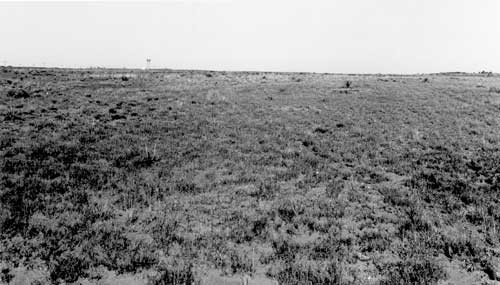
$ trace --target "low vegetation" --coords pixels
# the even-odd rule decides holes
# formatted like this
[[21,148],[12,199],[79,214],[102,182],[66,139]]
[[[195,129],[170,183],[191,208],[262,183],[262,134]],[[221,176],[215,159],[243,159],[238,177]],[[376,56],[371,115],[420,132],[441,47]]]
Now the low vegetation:
[[146,284],[196,284],[210,271],[226,276],[264,276],[284,284],[435,284],[465,279],[467,284],[480,284],[498,279],[500,268],[500,120],[500,98],[495,91],[500,85],[498,76],[430,75],[423,80],[416,76],[351,76],[322,74],[242,73],[175,71],[71,70],[4,68],[0,71],[0,282],[105,284],[110,280],[132,280]]

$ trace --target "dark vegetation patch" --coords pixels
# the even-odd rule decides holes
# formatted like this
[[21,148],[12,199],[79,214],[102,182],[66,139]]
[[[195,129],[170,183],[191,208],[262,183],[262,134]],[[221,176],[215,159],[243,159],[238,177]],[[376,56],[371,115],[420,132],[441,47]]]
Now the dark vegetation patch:
[[326,128],[320,127],[318,127],[314,129],[314,131],[315,133],[324,134],[328,132],[328,129]]
[[500,93],[500,88],[496,87],[490,87],[489,90],[490,93]]
[[21,88],[14,88],[7,91],[7,96],[13,98],[28,98],[30,97],[30,93],[27,91]]

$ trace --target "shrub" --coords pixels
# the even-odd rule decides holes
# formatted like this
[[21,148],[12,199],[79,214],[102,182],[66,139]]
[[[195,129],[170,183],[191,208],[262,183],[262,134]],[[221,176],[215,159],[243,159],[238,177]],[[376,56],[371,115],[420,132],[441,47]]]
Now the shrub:
[[401,236],[405,236],[407,233],[416,232],[429,232],[432,230],[432,226],[430,222],[423,216],[422,211],[417,205],[413,204],[410,208],[405,209],[407,217],[402,223],[399,228]]

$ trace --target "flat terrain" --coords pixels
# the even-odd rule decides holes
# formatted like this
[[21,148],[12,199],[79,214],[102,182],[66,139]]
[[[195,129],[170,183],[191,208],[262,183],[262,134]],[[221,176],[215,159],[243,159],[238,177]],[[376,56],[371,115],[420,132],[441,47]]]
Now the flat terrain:
[[217,278],[229,282],[245,275],[252,279],[283,284],[495,284],[500,275],[500,77],[494,75],[444,74],[413,76],[307,74],[148,70],[73,70],[0,67],[0,282],[18,284],[72,283],[83,284],[189,284],[203,280],[204,284],[215,284]]

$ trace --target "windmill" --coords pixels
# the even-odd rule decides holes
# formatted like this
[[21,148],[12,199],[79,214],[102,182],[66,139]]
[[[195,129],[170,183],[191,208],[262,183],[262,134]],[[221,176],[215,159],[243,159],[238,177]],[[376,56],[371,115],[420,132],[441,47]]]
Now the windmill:
[[148,70],[150,68],[151,60],[152,59],[148,58],[146,60],[146,68],[144,69]]

